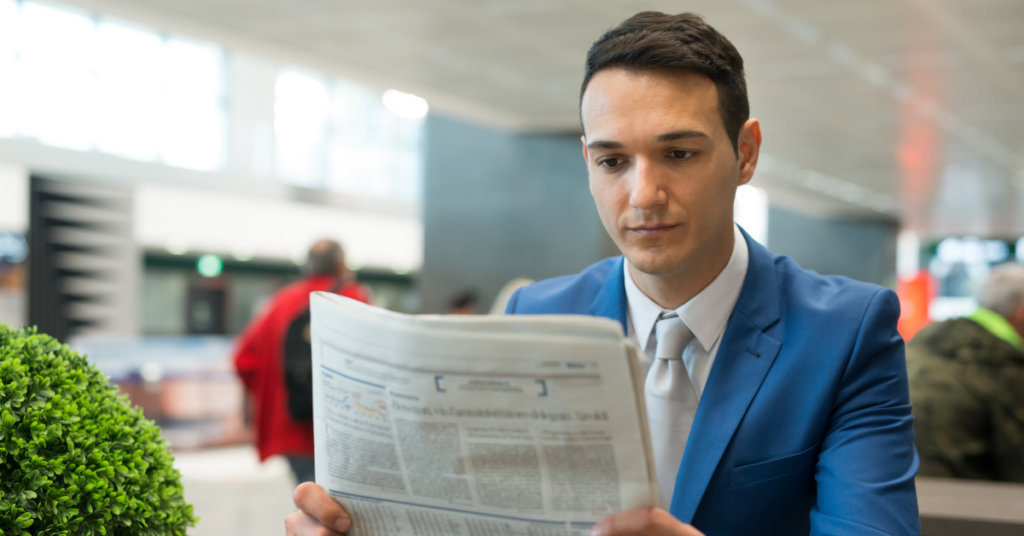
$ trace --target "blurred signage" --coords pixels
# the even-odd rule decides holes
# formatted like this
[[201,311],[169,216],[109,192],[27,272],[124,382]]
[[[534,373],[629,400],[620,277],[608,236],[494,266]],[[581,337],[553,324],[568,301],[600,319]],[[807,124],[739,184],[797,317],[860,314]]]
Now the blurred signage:
[[20,234],[0,232],[0,262],[6,262],[14,264],[20,263],[26,259],[28,255],[28,245],[24,236]]
[[950,237],[939,243],[935,254],[939,260],[947,264],[962,263],[966,264],[997,263],[1007,260],[1010,256],[1010,249],[1007,243],[1000,240],[982,240],[975,237],[958,238]]

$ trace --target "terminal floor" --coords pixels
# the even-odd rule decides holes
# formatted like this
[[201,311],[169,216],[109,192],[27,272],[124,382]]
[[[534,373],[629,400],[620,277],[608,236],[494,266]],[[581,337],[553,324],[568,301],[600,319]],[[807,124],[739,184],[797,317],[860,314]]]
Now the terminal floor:
[[281,458],[273,458],[261,464],[253,447],[245,446],[175,453],[175,465],[181,473],[186,498],[193,506],[196,515],[201,518],[197,525],[188,532],[189,536],[281,536],[285,533],[283,518],[295,510],[291,496],[294,482],[286,461]]

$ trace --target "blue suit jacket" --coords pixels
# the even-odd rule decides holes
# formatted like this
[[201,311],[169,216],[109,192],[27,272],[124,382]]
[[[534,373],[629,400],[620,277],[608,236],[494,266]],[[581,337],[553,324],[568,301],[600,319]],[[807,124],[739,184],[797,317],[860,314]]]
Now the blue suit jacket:
[[[920,530],[914,479],[919,463],[914,446],[903,341],[895,329],[900,307],[893,291],[841,277],[823,276],[803,269],[788,257],[773,255],[744,233],[750,252],[747,275],[701,398],[677,478],[670,513],[710,535],[918,535]],[[625,330],[627,316],[622,256],[597,262],[581,273],[543,281],[516,291],[506,308],[508,314],[578,314],[602,316],[621,322]]]

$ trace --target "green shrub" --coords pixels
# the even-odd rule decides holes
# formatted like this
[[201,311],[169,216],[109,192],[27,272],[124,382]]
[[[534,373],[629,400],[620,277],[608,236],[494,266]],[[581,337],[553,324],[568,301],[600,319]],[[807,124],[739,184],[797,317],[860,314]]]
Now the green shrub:
[[140,409],[132,408],[96,367],[58,341],[31,328],[16,331],[0,323],[0,535],[183,535],[196,521],[191,506],[184,501],[179,472],[172,467],[173,457],[156,424],[144,418]]

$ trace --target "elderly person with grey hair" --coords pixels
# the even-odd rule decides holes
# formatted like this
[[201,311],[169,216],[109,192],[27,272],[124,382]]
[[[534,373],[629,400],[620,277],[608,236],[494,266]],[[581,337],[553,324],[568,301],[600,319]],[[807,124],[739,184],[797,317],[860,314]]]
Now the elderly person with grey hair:
[[979,308],[971,315],[934,324],[921,331],[907,346],[910,392],[914,417],[915,443],[920,456],[920,475],[953,478],[1024,482],[1024,332],[1024,268],[1016,263],[995,267],[978,295]]

